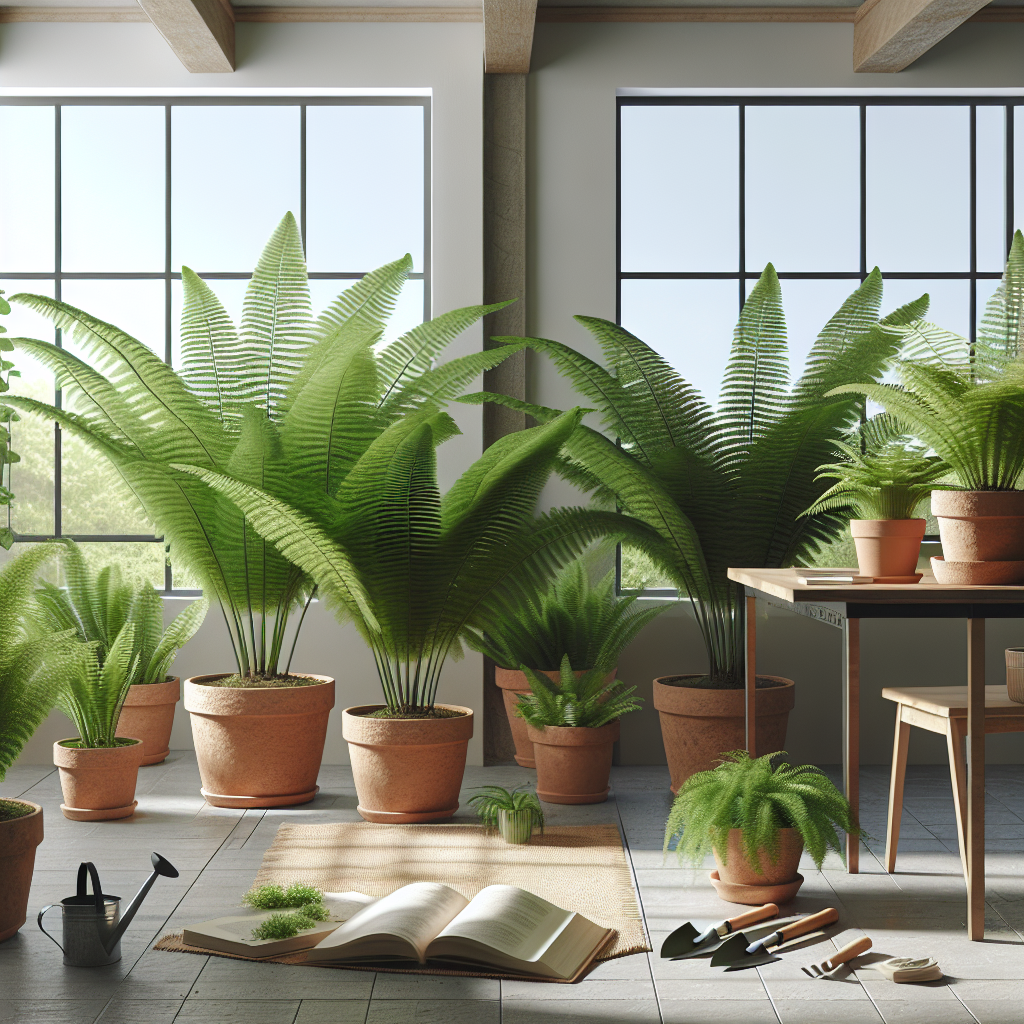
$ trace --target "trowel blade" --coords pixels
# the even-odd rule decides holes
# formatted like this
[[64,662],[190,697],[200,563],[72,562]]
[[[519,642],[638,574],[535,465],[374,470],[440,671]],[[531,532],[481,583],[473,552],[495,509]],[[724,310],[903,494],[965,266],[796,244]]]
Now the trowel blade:
[[[692,949],[688,952],[672,956],[673,961],[708,956],[716,952],[727,942],[735,938],[745,936],[748,944],[797,918],[786,917],[756,924],[747,928],[743,931],[712,940]],[[664,955],[664,945],[662,955]]]
[[690,954],[696,950],[704,950],[709,943],[705,943],[698,947],[694,947],[694,940],[701,934],[689,920],[673,931],[665,940],[661,948],[660,957],[665,958],[675,958]]
[[823,930],[800,936],[776,946],[771,947],[770,951],[762,949],[753,954],[747,954],[746,949],[749,944],[749,936],[737,935],[731,937],[712,958],[710,966],[724,966],[727,972],[765,965],[782,959],[775,954],[785,949],[799,947],[824,936]]

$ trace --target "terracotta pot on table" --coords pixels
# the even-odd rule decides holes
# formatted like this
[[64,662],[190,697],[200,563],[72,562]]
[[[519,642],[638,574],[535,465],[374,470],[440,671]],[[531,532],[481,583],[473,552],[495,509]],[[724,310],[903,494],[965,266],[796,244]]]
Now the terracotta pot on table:
[[547,727],[539,729],[527,724],[528,737],[533,744],[537,763],[537,796],[544,802],[567,804],[586,804],[603,802],[607,799],[614,744],[619,737],[620,728],[618,719],[598,728],[580,727]]
[[716,850],[714,855],[717,868],[711,875],[711,880],[722,899],[728,902],[750,905],[762,905],[766,903],[784,904],[793,899],[803,882],[803,877],[797,872],[804,845],[798,829],[782,828],[779,837],[779,856],[773,863],[765,851],[758,850],[758,867],[753,866],[745,855],[742,845],[742,830],[731,829],[728,836],[726,863],[722,862]]
[[303,675],[318,682],[309,685],[256,688],[210,686],[203,683],[224,678],[227,673],[192,677],[184,681],[184,706],[189,712],[204,797],[212,806],[262,808],[297,805],[311,801],[318,791],[317,778],[323,754],[329,715],[335,701],[335,679],[317,675]]
[[357,810],[365,820],[380,823],[420,823],[449,818],[459,809],[458,799],[465,768],[469,741],[473,734],[473,713],[471,709],[455,705],[436,704],[436,708],[459,712],[457,716],[445,718],[415,718],[403,719],[366,717],[385,705],[354,706],[342,712],[342,733],[349,746],[349,753],[358,800]]
[[880,578],[892,578],[904,582],[912,582],[908,577],[918,577],[917,569],[921,546],[926,527],[926,519],[893,519],[889,520],[850,520],[850,528],[857,553],[860,574]]
[[6,821],[0,821],[0,879],[4,880],[0,886],[0,942],[12,937],[26,921],[26,913],[34,867],[36,849],[43,839],[43,808],[37,804],[22,800],[13,800],[9,802],[23,804],[33,809],[31,813]]
[[62,814],[71,820],[86,821],[111,820],[132,816],[137,806],[135,795],[139,768],[142,762],[144,747],[139,738],[121,737],[132,741],[124,746],[87,748],[65,746],[70,742],[77,742],[77,737],[58,741],[54,745],[54,764],[58,767],[64,801],[61,805]]
[[130,687],[118,721],[116,735],[141,738],[144,748],[143,766],[161,763],[169,753],[169,743],[176,704],[180,698],[180,677],[168,677],[163,683],[135,684]]
[[[691,675],[655,678],[653,690],[654,706],[658,711],[671,780],[671,790],[675,795],[688,778],[699,771],[712,770],[723,753],[745,747],[745,689],[708,689],[669,684],[670,680],[698,679],[703,677]],[[757,680],[769,680],[778,685],[757,688],[755,694],[757,755],[784,750],[789,713],[795,704],[795,682],[781,677],[758,675]]]
[[1024,491],[956,491],[934,490],[931,496],[932,513],[937,517],[943,555],[930,560],[937,583],[953,585],[1016,585],[1024,583]]

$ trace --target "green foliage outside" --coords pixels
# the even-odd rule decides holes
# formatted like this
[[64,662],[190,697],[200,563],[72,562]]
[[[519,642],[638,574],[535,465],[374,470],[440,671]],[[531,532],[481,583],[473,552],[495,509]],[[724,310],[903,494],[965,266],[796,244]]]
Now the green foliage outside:
[[542,832],[544,827],[544,813],[536,793],[521,786],[511,791],[499,786],[489,786],[478,787],[474,795],[469,798],[468,804],[474,808],[483,825],[490,829],[498,829],[500,812],[528,812],[532,827],[539,827]]
[[[0,400],[0,507],[7,507],[6,524],[0,524],[0,546],[9,550],[14,540],[14,536],[11,524],[11,512],[10,507],[13,496],[10,486],[11,482],[9,467],[20,460],[20,456],[10,448],[11,435],[8,427],[11,422],[18,419],[15,410]],[[0,396],[10,391],[10,377],[20,375],[11,361],[0,355]],[[0,324],[0,353],[12,352],[14,347],[10,340],[1,336],[7,333],[7,328]],[[11,311],[10,305],[3,297],[4,292],[0,288],[0,315],[8,315]]]
[[781,828],[797,828],[808,852],[819,870],[829,849],[843,857],[843,834],[865,837],[853,817],[848,802],[818,767],[771,763],[781,754],[769,754],[752,760],[746,751],[733,751],[722,755],[722,762],[716,769],[691,775],[674,800],[666,826],[664,848],[666,854],[674,842],[677,859],[699,865],[713,849],[723,863],[727,863],[728,832],[732,829],[742,829],[741,846],[748,864],[757,869],[760,851],[764,852],[772,864],[779,860]]
[[599,728],[627,713],[641,709],[642,700],[634,696],[636,688],[618,679],[606,684],[604,680],[605,673],[599,669],[588,671],[577,677],[566,655],[560,664],[560,677],[557,683],[527,667],[521,666],[532,692],[519,697],[515,713],[534,728],[557,727],[578,727]]
[[276,884],[269,884],[255,887],[243,896],[242,902],[251,907],[264,910],[298,907],[322,903],[324,896],[323,891],[312,885],[301,882],[293,882],[286,887]]

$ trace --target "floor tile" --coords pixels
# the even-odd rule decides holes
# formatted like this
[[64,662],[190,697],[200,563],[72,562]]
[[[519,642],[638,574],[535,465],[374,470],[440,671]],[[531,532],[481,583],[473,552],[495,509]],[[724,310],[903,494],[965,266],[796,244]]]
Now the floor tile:
[[915,1002],[911,1000],[894,1000],[876,1004],[886,1024],[974,1024],[974,1019],[959,1001],[947,1002]]
[[299,1000],[253,1000],[249,1001],[190,999],[183,1004],[176,1019],[176,1024],[293,1024],[300,1007]]
[[[770,1001],[703,999],[683,1000],[661,1000],[660,1006],[664,1024],[778,1024],[779,1019]],[[816,1024],[822,1024],[820,1016]]]
[[210,999],[342,999],[369,1000],[373,986],[374,973],[305,967],[297,968],[275,963],[254,963],[211,956],[191,990],[189,998]]
[[[442,999],[420,1000],[405,999],[399,1000],[388,1000],[374,999],[370,1004],[365,1024],[500,1024],[502,1017],[502,1006],[498,1000],[446,1000]],[[326,1024],[335,1024],[336,1018],[326,1016],[319,1018],[303,1018],[301,1011],[296,1024],[309,1024],[320,1019]],[[360,1017],[358,1024],[363,1024]]]
[[104,1000],[0,1000],[0,1023],[5,1024],[93,1024],[104,1005]]
[[141,1000],[116,998],[110,1002],[98,1019],[97,1024],[172,1024],[182,1005],[183,1000]]
[[[634,1001],[610,999],[606,1000],[517,1000],[503,1003],[501,1011],[501,1024],[560,1024],[565,1021],[574,1024],[656,1024],[660,1021],[658,1003],[653,1000]],[[755,1018],[749,1018],[746,1024],[762,1024]],[[669,1024],[669,1017],[664,1017],[665,1024]],[[776,1021],[773,1014],[772,1024]]]
[[782,1024],[881,1024],[882,1019],[874,1005],[866,1000],[862,1002],[843,1001],[837,1002],[813,1002],[803,999],[792,1000],[784,999],[775,1001],[775,1009]]
[[369,1003],[361,1000],[312,999],[303,1001],[300,1006],[294,1024],[364,1024],[369,1010]]
[[1004,1000],[973,1000],[968,1004],[971,1012],[980,1024],[1019,1024],[1021,1016],[1021,1008],[1019,1004],[1015,1005]]
[[487,1000],[500,998],[500,982],[494,979],[467,977],[447,977],[443,976],[382,974],[378,974],[373,989],[373,998],[387,1000],[410,999],[456,999]]

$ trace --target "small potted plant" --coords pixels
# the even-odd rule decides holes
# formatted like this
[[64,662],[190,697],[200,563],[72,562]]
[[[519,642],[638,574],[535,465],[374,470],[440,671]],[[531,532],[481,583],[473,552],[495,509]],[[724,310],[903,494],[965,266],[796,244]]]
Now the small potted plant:
[[857,517],[849,521],[857,553],[860,573],[885,583],[917,583],[921,577],[917,567],[927,520],[915,516],[918,507],[930,493],[934,482],[949,471],[940,459],[897,444],[887,444],[875,454],[862,454],[848,444],[837,442],[836,447],[846,457],[845,461],[819,466],[817,479],[833,479],[837,481],[803,514],[808,516],[850,509]]
[[803,881],[797,867],[805,848],[819,871],[828,849],[842,856],[842,834],[864,835],[853,818],[848,802],[822,771],[812,766],[772,763],[780,754],[768,754],[752,760],[746,750],[724,753],[718,768],[693,775],[676,796],[666,825],[664,848],[666,854],[674,841],[678,860],[700,865],[708,853],[713,853],[717,867],[710,877],[723,901],[745,904],[784,903],[793,898]]
[[523,767],[536,768],[533,746],[528,737],[525,720],[515,713],[519,697],[530,692],[529,682],[519,666],[524,665],[558,682],[561,657],[567,655],[579,674],[595,668],[606,674],[608,683],[615,677],[619,655],[651,620],[670,606],[666,603],[643,609],[636,604],[642,589],[616,596],[614,570],[594,585],[590,581],[596,554],[574,561],[548,582],[544,577],[533,577],[510,614],[495,615],[488,620],[482,633],[469,639],[469,644],[495,662],[495,684],[501,689],[515,747],[515,760]]
[[523,666],[532,692],[519,698],[516,711],[527,723],[528,736],[534,747],[537,765],[537,795],[546,802],[569,804],[599,803],[607,799],[614,743],[619,738],[619,719],[623,714],[640,709],[641,701],[634,696],[636,686],[627,686],[620,680],[606,682],[600,668],[576,675],[567,656],[562,659],[558,684],[538,672]]
[[72,541],[61,541],[66,547],[63,559],[65,588],[44,582],[36,592],[37,619],[55,630],[70,630],[81,642],[94,643],[101,666],[123,625],[129,621],[134,627],[135,663],[130,686],[117,725],[117,735],[135,737],[143,741],[143,766],[161,763],[168,754],[175,707],[180,695],[180,679],[167,674],[178,651],[190,640],[203,622],[209,603],[203,598],[192,603],[164,630],[162,600],[150,583],[135,586],[124,580],[117,565],[107,566],[93,574],[79,547]]
[[[57,696],[58,678],[40,659],[52,642],[63,642],[63,637],[29,637],[24,628],[23,616],[31,602],[36,573],[41,565],[54,554],[51,544],[32,548],[0,568],[0,696],[0,783],[27,742],[53,707]],[[14,935],[24,923],[34,867],[36,848],[43,840],[43,808],[32,801],[0,798],[0,943]]]
[[475,809],[480,819],[488,828],[497,829],[505,842],[512,844],[524,844],[530,841],[534,827],[544,828],[544,815],[536,794],[523,787],[510,791],[498,786],[484,786],[468,801]]

